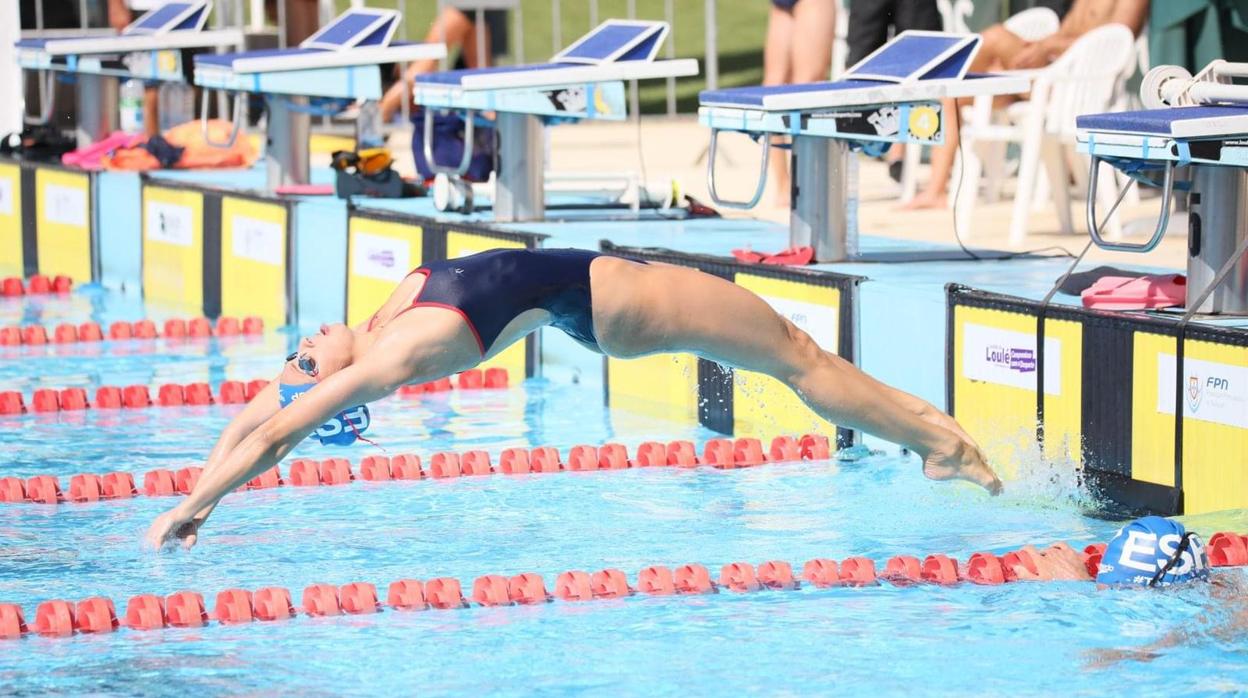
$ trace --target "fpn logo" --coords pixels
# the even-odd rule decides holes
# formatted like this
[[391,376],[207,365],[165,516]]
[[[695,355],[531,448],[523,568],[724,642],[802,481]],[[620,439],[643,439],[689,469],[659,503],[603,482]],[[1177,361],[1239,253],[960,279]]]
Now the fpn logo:
[[1188,380],[1187,397],[1190,410],[1194,412],[1198,411],[1203,395],[1199,376],[1195,375],[1189,375]]

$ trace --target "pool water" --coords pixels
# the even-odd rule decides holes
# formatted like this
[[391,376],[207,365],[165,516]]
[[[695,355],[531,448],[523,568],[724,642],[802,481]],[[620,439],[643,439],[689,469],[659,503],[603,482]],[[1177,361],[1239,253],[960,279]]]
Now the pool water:
[[[1218,571],[1240,593],[1231,603],[1207,584],[1163,592],[1098,591],[1087,583],[842,588],[664,597],[447,611],[398,612],[187,629],[0,641],[0,694],[80,693],[142,695],[251,694],[595,694],[698,695],[727,690],[769,694],[1036,694],[1103,695],[1110,692],[1206,694],[1248,692],[1248,621],[1227,632],[1236,613],[1248,614],[1248,579],[1242,571]],[[390,580],[457,576],[467,593],[479,575],[540,572],[551,589],[559,572],[619,567],[632,579],[643,566],[701,563],[713,572],[728,562],[785,559],[798,568],[809,558],[941,553],[958,556],[1063,540],[1079,545],[1108,539],[1120,523],[1092,517],[1065,464],[1019,463],[1003,497],[991,499],[970,485],[926,482],[915,459],[874,456],[855,461],[768,465],[739,471],[664,468],[276,489],[230,495],[217,510],[195,550],[156,554],[139,546],[141,533],[175,499],[151,498],[54,506],[0,504],[0,602],[21,603],[30,622],[38,601],[104,595],[123,605],[132,594],[198,590],[209,603],[225,587],[287,586],[297,605],[308,583],[374,582],[383,596]],[[480,448],[496,454],[509,446],[591,444],[714,437],[702,429],[605,409],[598,390],[534,380],[508,390],[447,393],[384,401],[375,407],[372,435],[390,454]],[[0,417],[5,476],[144,470],[198,465],[237,406]],[[270,333],[260,340],[171,344],[148,342],[10,349],[0,356],[0,390],[63,386],[257,378],[271,374],[294,335]],[[4,303],[0,321],[78,322],[144,312],[134,301],[101,295]],[[1107,650],[1141,647],[1185,626],[1192,636],[1149,662],[1102,663]],[[1187,519],[1198,531],[1248,530],[1248,511]],[[355,463],[376,449],[331,450],[305,442],[293,455],[320,458],[344,454]]]

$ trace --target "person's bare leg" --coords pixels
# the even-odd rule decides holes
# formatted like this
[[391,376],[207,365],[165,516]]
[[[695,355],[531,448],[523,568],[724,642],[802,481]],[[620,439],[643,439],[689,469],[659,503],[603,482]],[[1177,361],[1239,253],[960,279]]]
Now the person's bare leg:
[[[690,269],[656,264],[643,267],[619,260],[601,259],[593,267],[594,320],[602,348],[612,355],[630,356],[667,351],[687,351],[730,366],[765,373],[787,384],[818,414],[833,423],[865,431],[916,451],[924,461],[924,474],[933,479],[965,478],[997,494],[1002,486],[976,446],[959,428],[953,431],[932,415],[939,410],[917,397],[880,384],[847,361],[818,347],[809,335],[779,315],[760,297],[726,280]],[[671,297],[680,298],[679,308],[673,307]]]
[[[945,115],[944,144],[932,148],[930,176],[927,185],[903,208],[916,209],[946,208],[948,199],[948,188],[960,140],[960,113],[956,111],[966,102],[960,104],[952,100],[943,100],[942,108]],[[1001,69],[1004,57],[1023,48],[1027,43],[1000,25],[993,25],[981,33],[982,39],[980,49],[970,67],[970,72],[981,72]]]
[[[795,27],[793,14],[773,6],[771,6],[764,48],[763,75],[763,85],[769,86],[787,84],[792,81],[791,49]],[[788,150],[780,148],[773,148],[770,154],[769,169],[771,181],[774,187],[774,202],[776,206],[788,207],[790,194],[790,182],[788,168]]]
[[792,37],[789,46],[791,71],[790,82],[795,83],[805,83],[827,80],[831,69],[831,51],[835,40],[836,0],[802,0],[794,6]]
[[[470,18],[456,8],[446,7],[430,27],[424,39],[426,43],[444,42],[450,52],[457,47],[467,51],[467,43],[470,39],[475,50],[470,54],[466,54],[465,59],[471,65],[476,60],[474,26]],[[438,60],[426,59],[410,63],[404,75],[388,89],[379,102],[380,115],[383,123],[389,122],[401,110],[403,101],[409,98],[411,81],[418,75],[436,71],[439,64]]]

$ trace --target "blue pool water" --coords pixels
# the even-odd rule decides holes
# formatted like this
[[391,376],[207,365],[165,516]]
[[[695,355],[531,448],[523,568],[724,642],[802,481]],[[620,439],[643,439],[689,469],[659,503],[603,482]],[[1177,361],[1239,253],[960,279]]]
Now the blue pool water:
[[[820,589],[688,597],[633,597],[616,601],[291,620],[269,623],[0,642],[0,694],[82,693],[139,695],[260,694],[705,694],[727,689],[757,694],[1036,694],[1103,695],[1125,687],[1139,695],[1248,692],[1248,620],[1229,632],[1235,613],[1248,615],[1248,577],[1234,570],[1218,573],[1237,588],[1235,602],[1205,585],[1169,592],[1098,591],[1088,583],[1015,584],[999,587]],[[969,486],[927,482],[907,458],[873,457],[850,463],[827,462],[766,466],[740,471],[653,469],[280,489],[231,495],[221,504],[194,551],[156,554],[139,547],[140,533],[175,500],[142,498],[85,505],[0,505],[0,602],[21,603],[30,619],[39,600],[107,595],[122,606],[132,594],[198,590],[209,602],[221,588],[285,585],[296,597],[308,583],[374,582],[381,592],[392,579],[455,576],[466,588],[481,574],[542,573],[549,589],[562,570],[619,567],[633,577],[645,565],[699,562],[713,571],[732,561],[788,560],[797,567],[808,558],[943,553],[959,556],[1063,539],[1080,545],[1109,538],[1118,523],[1091,518],[1064,465],[1017,462],[1005,496],[992,500]],[[483,448],[495,455],[507,446],[591,443],[710,438],[705,430],[604,409],[598,391],[531,380],[517,389],[390,399],[375,408],[374,436],[391,453]],[[200,462],[235,406],[0,417],[4,476],[179,468]],[[0,390],[54,386],[254,378],[272,373],[290,337],[272,333],[261,340],[231,343],[141,344],[11,349],[0,357]],[[144,312],[133,300],[77,297],[0,306],[0,322],[81,320]],[[1145,646],[1181,626],[1192,629],[1191,638],[1150,661],[1098,666],[1105,650]],[[1188,519],[1198,531],[1248,530],[1248,511]],[[322,458],[343,453],[305,444],[294,455]],[[346,454],[355,461],[375,451],[355,448]]]

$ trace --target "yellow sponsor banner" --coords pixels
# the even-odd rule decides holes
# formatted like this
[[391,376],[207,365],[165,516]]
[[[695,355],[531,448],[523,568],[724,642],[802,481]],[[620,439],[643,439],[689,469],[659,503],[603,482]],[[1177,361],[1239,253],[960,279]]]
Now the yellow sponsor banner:
[[36,243],[39,272],[46,275],[68,275],[77,284],[92,282],[91,198],[90,178],[86,173],[70,172],[47,167],[37,167],[35,173],[36,203]]
[[24,276],[24,267],[22,225],[21,167],[15,163],[7,162],[0,162],[0,276]]
[[[1159,376],[1162,369],[1162,355],[1170,356],[1169,378],[1173,384],[1173,360],[1176,350],[1176,338],[1153,333],[1138,331],[1133,336],[1132,434],[1131,453],[1132,468],[1131,477],[1135,480],[1173,487],[1175,467],[1175,422],[1172,405],[1167,413],[1158,409],[1163,389]],[[1173,387],[1168,390],[1173,402]]]
[[202,311],[204,297],[203,292],[204,247],[203,240],[203,193],[191,190],[145,185],[143,189],[143,269],[142,273],[145,298]]
[[[734,434],[738,436],[766,437],[781,433],[815,433],[834,434],[836,427],[816,414],[797,395],[781,382],[764,374],[734,369],[733,398]],[[842,299],[838,288],[747,273],[736,273],[734,282],[758,295],[780,314],[808,333],[825,352],[837,353],[839,349],[840,314]]]
[[1046,391],[1044,397],[1044,454],[1047,458],[1064,460],[1078,464],[1082,464],[1082,425],[1083,375],[1082,368],[1083,330],[1081,322],[1049,319],[1045,323],[1046,344],[1052,346],[1050,340],[1054,340],[1060,348],[1060,356],[1055,357],[1046,354],[1046,382],[1050,382],[1047,372],[1055,370],[1060,372],[1056,391]]
[[[991,462],[998,465],[1019,462],[1034,452],[1037,423],[1036,317],[1022,313],[958,305],[954,307],[953,378],[955,416],[963,427],[984,449]],[[1078,372],[1072,377],[1062,364],[1065,344],[1059,337],[1046,336],[1046,407],[1051,404],[1058,408],[1064,431],[1078,430],[1079,409],[1066,401],[1053,402],[1065,396],[1065,387],[1080,378]],[[1056,334],[1070,331],[1062,327]]]
[[[453,259],[493,249],[525,249],[526,245],[522,242],[468,232],[451,230],[446,234],[447,259]],[[482,368],[500,367],[506,369],[513,383],[524,379],[527,375],[526,342],[522,341],[514,344],[481,364]]]
[[[1232,509],[1248,509],[1248,347],[1220,344],[1204,341],[1188,340],[1185,344],[1183,386],[1183,486],[1185,515]],[[1169,384],[1173,386],[1173,368],[1167,371],[1157,375],[1159,379],[1170,378]],[[1160,391],[1163,404],[1174,396],[1172,389]]]
[[608,358],[607,389],[609,406],[649,416],[685,423],[698,423],[698,381],[697,358],[690,354],[658,354],[634,359]]
[[287,319],[288,211],[285,205],[225,195],[221,202],[221,314],[235,316],[260,316],[269,327],[285,325]]
[[418,225],[351,216],[348,227],[347,315],[347,323],[352,326],[367,322],[389,297],[397,285],[414,269],[423,264],[423,229]]

